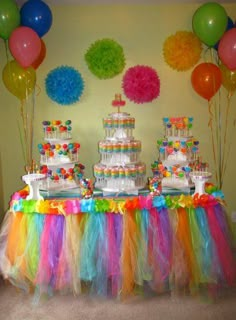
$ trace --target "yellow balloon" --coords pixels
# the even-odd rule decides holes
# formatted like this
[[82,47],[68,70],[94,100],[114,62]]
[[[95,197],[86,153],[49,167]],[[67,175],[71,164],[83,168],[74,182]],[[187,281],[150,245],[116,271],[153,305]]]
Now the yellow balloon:
[[221,71],[222,77],[222,84],[227,91],[232,95],[235,92],[236,88],[236,70],[233,71],[228,69],[224,64],[221,64],[219,67]]
[[36,81],[36,73],[34,68],[33,67],[23,68],[23,67],[19,65],[19,63],[14,60],[12,60],[6,64],[2,72],[2,76],[3,82],[6,88],[15,96],[21,100],[25,100],[33,91],[35,87]]

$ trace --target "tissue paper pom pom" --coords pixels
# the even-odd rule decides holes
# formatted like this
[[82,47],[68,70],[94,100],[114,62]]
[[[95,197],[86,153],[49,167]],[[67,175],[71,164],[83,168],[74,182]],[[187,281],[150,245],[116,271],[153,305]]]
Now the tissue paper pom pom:
[[84,87],[84,82],[80,74],[77,70],[72,67],[65,66],[61,66],[56,68],[49,72],[46,78],[45,83],[46,87],[46,91],[49,97],[54,101],[61,105],[69,105],[79,101],[80,97],[82,94]]
[[118,43],[111,39],[101,39],[103,40],[98,40],[93,44],[91,46],[88,50],[85,55],[85,59],[89,69],[92,73],[100,79],[105,79],[112,78],[122,72],[125,66],[125,60],[124,56],[123,49]]
[[191,32],[185,31],[179,31],[174,35],[169,36],[164,43],[163,50],[164,58],[166,62],[170,67],[179,71],[185,71],[189,69],[195,65],[200,59],[202,50],[202,46],[201,42],[195,34]]
[[127,98],[136,103],[143,103],[150,102],[159,96],[160,92],[160,80],[155,70],[148,66],[141,66],[137,65],[139,66],[132,67],[127,70],[123,78],[123,89],[125,94]]

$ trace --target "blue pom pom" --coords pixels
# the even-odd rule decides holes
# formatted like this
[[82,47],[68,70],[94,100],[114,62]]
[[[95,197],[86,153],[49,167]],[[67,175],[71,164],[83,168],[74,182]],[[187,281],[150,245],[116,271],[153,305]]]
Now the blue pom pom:
[[61,105],[70,105],[78,101],[79,101],[84,89],[84,82],[81,75],[77,70],[72,67],[66,66],[60,66],[50,71],[47,76],[45,81],[46,91],[47,95],[54,101]]

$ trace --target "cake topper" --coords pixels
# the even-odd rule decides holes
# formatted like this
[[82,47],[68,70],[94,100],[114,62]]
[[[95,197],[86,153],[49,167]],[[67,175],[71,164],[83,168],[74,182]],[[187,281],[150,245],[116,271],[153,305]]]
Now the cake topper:
[[125,100],[122,100],[121,98],[121,94],[115,94],[115,98],[112,102],[112,105],[113,107],[117,107],[118,113],[120,113],[120,107],[126,106],[124,105],[126,104]]

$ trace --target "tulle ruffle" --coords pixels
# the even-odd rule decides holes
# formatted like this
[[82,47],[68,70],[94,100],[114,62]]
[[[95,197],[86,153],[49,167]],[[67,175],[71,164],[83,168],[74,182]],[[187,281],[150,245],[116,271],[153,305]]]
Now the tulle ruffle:
[[223,204],[221,200],[210,196],[200,199],[187,196],[171,197],[151,197],[140,196],[117,200],[111,199],[103,199],[99,201],[92,199],[85,200],[71,199],[62,200],[28,201],[21,198],[13,200],[2,224],[0,235],[0,272],[15,285],[28,291],[32,290],[39,296],[44,293],[51,294],[58,292],[72,292],[76,295],[85,292],[107,296],[125,296],[139,292],[145,293],[151,291],[155,293],[167,292],[184,289],[194,293],[203,286],[214,285],[234,286],[236,281],[236,266],[231,245],[231,239]]

